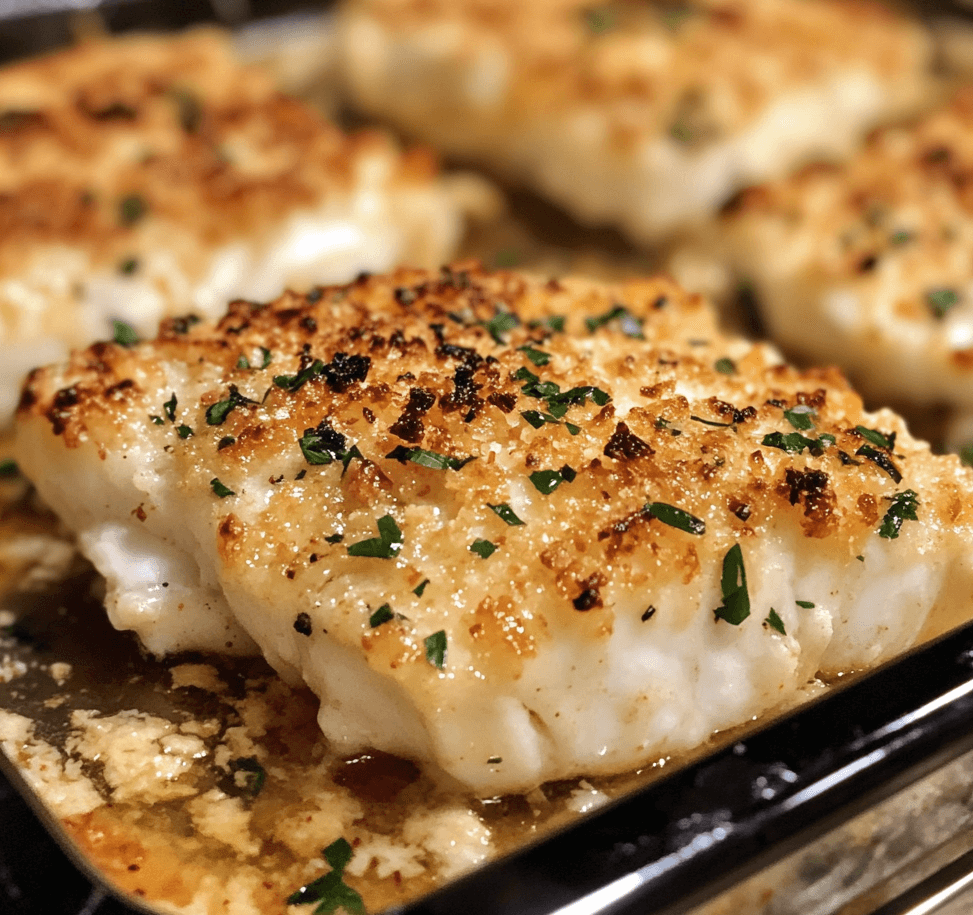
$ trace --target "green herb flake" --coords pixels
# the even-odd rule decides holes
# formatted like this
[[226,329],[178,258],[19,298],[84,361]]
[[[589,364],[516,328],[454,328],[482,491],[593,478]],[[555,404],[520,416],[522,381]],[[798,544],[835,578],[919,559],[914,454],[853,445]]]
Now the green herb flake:
[[118,266],[119,273],[126,276],[130,276],[136,273],[139,268],[139,260],[134,257],[128,257],[121,261]]
[[693,535],[701,535],[705,533],[705,522],[684,510],[663,502],[654,502],[645,504],[645,510],[658,520],[667,525]]
[[447,651],[447,638],[444,629],[424,638],[425,656],[427,661],[440,670],[444,670]]
[[798,607],[805,609],[812,609],[816,606],[813,602],[801,600],[796,600],[795,603]]
[[7,458],[0,461],[0,479],[14,479],[20,476],[20,470],[15,460]]
[[534,320],[530,322],[528,326],[533,329],[541,329],[549,331],[553,333],[560,333],[564,332],[566,324],[566,317],[562,315],[552,315],[540,320]]
[[518,347],[518,351],[524,352],[528,359],[535,365],[540,367],[545,366],[550,362],[551,358],[550,354],[532,347],[529,345]]
[[152,422],[156,425],[164,425],[165,423],[164,419],[160,416],[156,415],[150,415],[149,417]]
[[487,759],[487,764],[494,765],[502,763],[502,757],[498,756],[492,756]]
[[559,470],[541,470],[530,474],[529,479],[537,491],[544,495],[548,495],[558,488],[564,480]]
[[213,404],[206,410],[205,417],[208,425],[222,425],[233,410],[239,406],[252,404],[256,402],[241,394],[235,385],[230,385],[228,397],[224,400]]
[[767,625],[781,634],[786,636],[785,624],[775,609],[771,608],[769,613],[764,622]]
[[523,525],[524,523],[513,511],[507,503],[492,504],[488,503],[488,507],[509,526],[514,526]]
[[855,557],[858,561],[863,562],[865,561],[864,556],[860,554]]
[[387,559],[392,559],[398,554],[403,545],[403,534],[392,516],[387,514],[376,521],[380,537],[368,539],[351,544],[347,548],[348,554],[352,556]]
[[310,364],[293,375],[278,375],[273,377],[273,383],[278,387],[292,393],[296,391],[306,383],[315,377],[323,373],[325,367],[325,363],[319,359]]
[[336,544],[340,542],[344,539],[344,535],[340,533],[336,533],[325,537],[325,541],[330,544]]
[[813,419],[815,415],[814,409],[805,405],[798,405],[791,409],[784,411],[784,416],[795,430],[807,431],[815,429]]
[[602,315],[585,318],[585,325],[590,334],[617,320],[619,328],[625,336],[636,339],[644,339],[642,327],[642,321],[632,314],[623,305],[616,305]]
[[800,453],[806,448],[813,452],[821,448],[819,440],[811,439],[804,436],[797,432],[786,434],[779,432],[766,434],[761,442],[764,446],[778,448],[789,453]]
[[113,320],[113,341],[119,345],[128,348],[134,346],[139,343],[139,338],[133,327],[127,323],[119,320]]
[[351,845],[344,838],[340,838],[323,850],[323,856],[332,869],[329,873],[302,887],[286,899],[287,905],[298,905],[317,904],[313,915],[330,915],[340,909],[351,915],[365,915],[364,903],[359,893],[344,883],[343,872],[353,856]]
[[750,614],[750,603],[741,546],[736,543],[725,555],[722,566],[721,589],[723,604],[714,611],[716,618],[721,619],[733,625],[740,625]]
[[855,431],[872,444],[887,451],[892,451],[895,445],[896,433],[892,433],[886,434],[874,429],[869,429],[861,425],[855,426]]
[[236,365],[236,368],[239,369],[247,370],[251,368],[249,361],[245,355],[241,354],[238,358]]
[[132,226],[141,220],[148,213],[148,207],[144,198],[136,194],[130,194],[119,200],[119,209],[118,213],[120,223],[124,226]]
[[955,290],[947,288],[940,288],[927,292],[925,297],[926,303],[935,318],[941,319],[955,306],[959,303],[960,297]]
[[173,392],[170,399],[163,404],[163,408],[165,415],[169,420],[171,422],[175,422],[175,413],[178,402],[175,392]]
[[217,478],[213,478],[210,482],[210,485],[214,493],[221,499],[232,496],[237,494],[229,488]]
[[714,369],[721,374],[732,375],[737,372],[737,368],[735,362],[727,357],[724,357],[717,360],[714,364]]
[[235,786],[240,789],[250,798],[254,798],[259,795],[266,781],[266,772],[255,757],[251,757],[234,759],[230,763],[230,767],[233,773],[233,778]]
[[229,435],[221,438],[217,445],[217,451],[221,451],[230,446],[236,443],[236,439],[234,436]]
[[194,134],[198,132],[202,119],[203,111],[199,98],[192,92],[184,88],[176,88],[171,90],[170,94],[177,107],[177,114],[180,125],[187,134]]
[[421,581],[419,585],[414,588],[412,592],[418,597],[422,597],[423,594],[430,581],[428,578]]
[[901,473],[885,452],[876,450],[867,445],[863,445],[855,452],[856,456],[863,456],[877,465],[892,478],[895,483],[901,482],[902,478]]
[[178,434],[181,439],[186,439],[194,435],[193,429],[187,425],[183,424],[176,429]]
[[506,342],[503,335],[519,326],[520,322],[519,318],[513,313],[504,311],[498,311],[496,315],[489,321],[482,324],[496,343],[502,345]]
[[581,431],[580,427],[569,422],[565,422],[565,427],[572,436],[578,435]]
[[899,535],[902,524],[906,520],[918,521],[917,508],[920,504],[916,492],[910,489],[899,493],[890,499],[891,503],[884,517],[878,532],[880,536],[886,539],[896,539]]
[[369,624],[370,628],[375,628],[393,619],[395,614],[387,602],[373,612],[369,618]]
[[893,246],[897,247],[906,244],[914,239],[915,235],[911,232],[903,230],[900,230],[893,233],[889,236],[889,243]]
[[460,469],[475,459],[475,456],[469,456],[461,459],[447,456],[431,451],[419,448],[408,448],[399,444],[394,450],[385,456],[389,459],[394,459],[404,463],[408,461],[429,469],[440,470],[450,469],[455,471]]
[[469,546],[469,550],[475,553],[484,559],[492,555],[498,548],[495,544],[488,540],[478,538]]

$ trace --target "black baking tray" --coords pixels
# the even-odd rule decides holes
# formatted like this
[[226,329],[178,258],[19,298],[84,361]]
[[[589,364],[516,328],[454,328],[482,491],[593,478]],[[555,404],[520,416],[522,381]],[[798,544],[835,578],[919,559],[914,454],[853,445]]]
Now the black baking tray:
[[[581,819],[550,837],[485,866],[426,897],[395,910],[402,915],[621,915],[625,913],[676,915],[706,900],[973,749],[973,622],[873,672],[836,689],[802,709]],[[0,753],[0,915],[139,915],[67,857],[2,771],[10,766]],[[113,0],[96,7],[108,30],[155,29],[171,30],[206,21],[237,24],[306,9],[306,3],[283,0]],[[0,0],[0,62],[52,48],[69,42],[79,5],[56,0]],[[967,3],[918,1],[924,12],[968,12]]]

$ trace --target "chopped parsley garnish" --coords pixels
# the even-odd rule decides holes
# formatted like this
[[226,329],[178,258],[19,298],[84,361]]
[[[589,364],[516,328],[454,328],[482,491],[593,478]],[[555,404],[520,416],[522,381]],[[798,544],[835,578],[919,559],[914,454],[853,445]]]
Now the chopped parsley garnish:
[[424,638],[425,656],[427,661],[440,670],[444,670],[447,650],[447,638],[444,629]]
[[413,589],[413,593],[418,597],[422,597],[423,594],[430,581],[428,578],[423,580],[420,584]]
[[0,461],[0,479],[12,479],[17,477],[21,474],[19,468],[16,462],[12,459],[4,459]]
[[487,759],[487,764],[493,765],[502,763],[502,757],[498,756],[492,756]]
[[221,438],[217,445],[217,450],[220,451],[236,443],[236,437],[229,435]]
[[222,499],[237,494],[230,489],[217,478],[213,478],[210,482],[211,487],[213,491],[218,497]]
[[150,415],[150,420],[156,425],[163,425],[166,423],[161,416],[155,415]]
[[496,343],[502,345],[506,342],[503,335],[519,326],[520,322],[519,318],[513,313],[504,311],[498,311],[496,315],[489,321],[484,323],[483,325]]
[[524,523],[513,511],[507,503],[492,504],[488,503],[488,507],[493,511],[509,526],[514,526],[523,525]]
[[313,915],[330,915],[341,908],[351,915],[365,915],[365,908],[361,895],[344,882],[343,873],[353,854],[351,846],[344,838],[340,838],[323,850],[323,856],[332,869],[329,873],[302,887],[286,899],[287,905],[297,905],[316,904]]
[[942,319],[959,302],[960,296],[955,290],[947,288],[942,288],[928,291],[925,297],[926,303],[932,312],[935,318]]
[[722,566],[721,589],[723,604],[714,611],[716,617],[734,625],[740,625],[750,614],[750,603],[741,546],[736,543],[725,555]]
[[255,757],[234,759],[230,763],[230,767],[233,773],[235,786],[242,790],[249,798],[254,798],[259,795],[266,781],[266,772]]
[[735,362],[727,357],[724,357],[717,360],[714,364],[714,368],[717,372],[728,375],[736,374],[737,368]]
[[119,263],[118,270],[123,275],[130,276],[137,272],[139,265],[138,259],[134,257],[128,257]]
[[170,422],[175,422],[175,412],[178,402],[175,392],[173,392],[170,400],[163,404],[163,409],[166,416]]
[[813,419],[815,415],[814,409],[805,405],[798,405],[793,408],[784,411],[784,416],[793,428],[802,431],[814,430]]
[[393,619],[395,615],[388,603],[384,603],[369,616],[369,627],[375,628]]
[[529,345],[518,347],[519,351],[524,352],[528,359],[535,365],[539,367],[545,366],[550,362],[551,356],[550,354],[532,347]]
[[664,524],[694,535],[701,535],[705,533],[705,522],[680,508],[661,502],[646,503],[645,510]]
[[887,434],[883,433],[878,430],[869,429],[861,425],[855,426],[855,431],[872,444],[891,452],[894,448],[896,439],[896,433],[894,432]]
[[805,609],[812,609],[816,606],[813,602],[801,600],[796,600],[795,603],[798,607]]
[[723,422],[708,420],[695,414],[691,414],[690,419],[699,423],[714,427],[725,428],[729,428],[735,424],[733,420],[725,423]]
[[289,392],[295,392],[306,383],[313,378],[323,373],[326,364],[320,359],[316,359],[310,364],[293,375],[278,375],[273,377],[273,383],[277,386]]
[[789,453],[800,453],[806,448],[813,454],[820,454],[828,444],[835,445],[835,438],[828,433],[824,433],[816,439],[809,438],[798,432],[786,434],[779,432],[774,432],[765,435],[761,442],[764,446],[778,448]]
[[397,555],[403,546],[403,534],[392,516],[388,514],[377,520],[379,537],[369,539],[351,544],[347,548],[348,554],[352,556],[391,559]]
[[623,305],[616,305],[603,315],[585,318],[585,325],[588,331],[592,333],[614,321],[618,321],[619,328],[625,336],[637,339],[644,339],[641,320],[632,314]]
[[357,445],[348,448],[346,437],[332,428],[327,417],[315,428],[305,429],[304,434],[298,441],[302,454],[310,465],[328,465],[337,460],[343,464],[342,475],[346,472],[352,460],[365,460]]
[[[270,350],[261,346],[259,350],[261,354],[261,363],[259,366],[260,370],[266,368],[272,360],[272,354]],[[253,367],[248,358],[242,353],[238,359],[236,366],[239,369],[251,369]]]
[[884,517],[878,532],[880,536],[886,539],[896,539],[899,535],[902,524],[905,520],[918,521],[917,510],[919,502],[916,492],[910,489],[899,493],[890,499],[891,503]]
[[123,226],[131,226],[140,221],[147,213],[148,207],[144,198],[136,194],[130,194],[121,199],[119,203],[119,220]]
[[654,425],[657,430],[666,430],[674,437],[681,435],[682,431],[672,427],[670,421],[662,417],[658,417],[655,421]]
[[178,434],[181,439],[186,439],[194,434],[192,428],[187,425],[183,424],[176,429]]
[[475,553],[485,560],[497,550],[497,546],[490,541],[478,537],[469,547],[469,550]]
[[257,403],[241,394],[240,394],[236,386],[231,384],[229,388],[229,396],[225,400],[212,404],[206,411],[205,417],[208,425],[222,425],[230,413],[238,406]]
[[901,482],[902,477],[900,472],[886,453],[877,450],[867,445],[863,445],[856,452],[856,456],[862,456],[873,462],[889,475],[895,483]]
[[527,411],[521,411],[521,414],[530,425],[535,428],[539,428],[547,423],[559,425],[561,421],[550,414],[528,409]]
[[460,459],[447,456],[431,451],[419,448],[409,448],[399,445],[385,457],[397,460],[403,463],[409,461],[423,467],[438,470],[450,469],[458,470],[475,459],[475,455]]
[[529,323],[529,327],[545,329],[554,333],[563,333],[566,325],[566,317],[562,315],[552,315],[540,320],[534,320]]
[[118,320],[113,320],[113,341],[117,344],[124,347],[131,347],[135,345],[139,342],[139,338],[133,327],[125,322]]
[[774,608],[771,608],[769,613],[764,622],[769,626],[774,629],[782,635],[786,635],[785,626],[783,621]]
[[525,396],[546,400],[548,409],[546,414],[535,411],[526,411],[532,415],[528,420],[536,429],[545,422],[556,422],[565,416],[570,406],[584,404],[589,397],[597,406],[603,406],[609,402],[611,398],[609,394],[601,389],[592,385],[578,386],[562,392],[558,383],[540,380],[538,376],[525,367],[520,367],[513,375],[514,380],[526,382],[521,389]]
[[900,230],[891,234],[889,238],[889,243],[894,246],[901,246],[913,240],[914,236],[910,231]]
[[547,495],[554,491],[566,479],[560,470],[540,470],[529,475],[529,479],[537,491],[544,495]]
[[335,533],[337,534],[329,535],[324,538],[327,543],[334,544],[341,542],[344,539],[344,535],[340,533]]

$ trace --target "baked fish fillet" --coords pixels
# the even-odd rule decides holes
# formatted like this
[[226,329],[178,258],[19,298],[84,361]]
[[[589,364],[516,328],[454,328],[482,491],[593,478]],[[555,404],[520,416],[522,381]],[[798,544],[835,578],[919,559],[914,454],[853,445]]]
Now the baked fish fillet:
[[926,96],[930,41],[920,26],[876,3],[853,0],[693,0],[689,2],[614,2],[594,5],[583,0],[346,0],[338,15],[338,45],[345,82],[355,105],[455,154],[480,161],[545,194],[586,222],[619,225],[638,241],[654,243],[677,227],[712,214],[733,192],[746,184],[784,174],[809,158],[849,154],[868,127],[914,108]]
[[102,342],[29,376],[18,413],[15,457],[108,581],[107,607],[115,626],[135,631],[150,652],[259,650],[288,681],[305,681],[320,696],[320,727],[340,750],[374,747],[435,765],[488,796],[582,773],[616,772],[695,747],[710,735],[793,699],[816,673],[863,669],[908,647],[936,612],[952,617],[969,606],[973,473],[915,440],[892,412],[868,413],[835,371],[794,371],[765,346],[721,335],[706,304],[662,278],[611,286],[569,280],[548,282],[462,265],[436,273],[407,270],[258,305],[236,301],[218,324],[168,320],[156,340],[129,347]]
[[236,63],[222,34],[203,31],[179,37],[138,37],[92,43],[0,70],[0,423],[13,412],[18,382],[29,367],[64,356],[68,348],[111,335],[113,318],[154,335],[160,317],[178,310],[218,316],[233,296],[263,300],[280,294],[287,284],[307,289],[313,281],[347,281],[363,270],[387,269],[401,261],[437,266],[452,255],[465,221],[462,188],[441,179],[428,152],[402,152],[390,139],[376,132],[347,136],[300,103],[280,94],[264,72]]
[[973,411],[973,198],[969,179],[973,165],[973,90],[966,89],[913,125],[879,130],[856,156],[844,164],[811,166],[786,179],[748,189],[737,197],[694,243],[675,254],[670,267],[688,284],[696,286],[751,286],[769,336],[795,357],[840,366],[871,401],[924,407],[939,404],[961,411]]

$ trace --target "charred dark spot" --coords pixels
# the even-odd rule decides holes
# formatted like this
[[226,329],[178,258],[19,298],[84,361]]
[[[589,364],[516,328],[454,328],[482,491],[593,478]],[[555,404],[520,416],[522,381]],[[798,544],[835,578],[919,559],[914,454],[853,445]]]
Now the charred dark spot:
[[640,618],[642,622],[645,622],[652,618],[657,612],[657,608],[653,605],[649,605],[647,609],[643,613]]
[[865,273],[873,271],[878,263],[878,257],[874,254],[869,254],[862,257],[859,261],[856,268],[859,273]]
[[97,107],[90,106],[85,100],[80,100],[78,106],[85,115],[97,121],[134,121],[139,114],[133,106],[118,101]]
[[65,430],[67,422],[70,417],[70,409],[78,404],[80,395],[76,386],[60,389],[54,396],[51,407],[46,414],[55,435],[61,435]]
[[440,358],[453,358],[471,366],[477,366],[483,361],[481,356],[475,349],[454,344],[446,343],[441,343],[435,351],[435,355]]
[[316,428],[309,428],[304,431],[304,436],[314,435],[317,439],[316,446],[334,455],[344,453],[347,449],[346,436],[334,429],[329,419],[325,417]]
[[410,388],[409,402],[399,417],[389,430],[392,434],[406,441],[413,443],[421,441],[424,431],[424,427],[421,417],[435,404],[436,398],[434,392],[418,387]]
[[[285,577],[289,580],[294,580],[297,572],[293,569],[287,569],[285,572]],[[297,628],[297,624],[295,622],[295,628]],[[303,634],[311,634],[309,632]]]
[[[473,381],[477,364],[464,362],[455,369],[453,380],[454,389],[440,399],[440,405],[444,413],[465,409],[464,419],[469,423],[484,402],[477,393],[482,386]],[[475,358],[480,359],[477,353]]]
[[630,431],[627,425],[623,422],[619,422],[614,432],[608,441],[604,449],[604,455],[617,460],[631,460],[647,455],[654,454],[654,449],[646,442]]
[[721,416],[730,418],[733,424],[739,424],[743,423],[757,415],[756,409],[752,406],[748,406],[742,409],[738,409],[731,404],[720,400],[716,398],[710,398],[709,403],[714,412]]
[[836,497],[829,487],[829,476],[821,470],[799,471],[793,468],[788,468],[785,473],[785,481],[778,489],[787,495],[792,506],[802,502],[804,509],[804,514],[809,523],[804,525],[805,532],[812,536],[824,536],[833,520],[833,514],[836,503]]
[[317,332],[318,326],[317,322],[312,316],[306,315],[299,322],[300,327],[310,333]]
[[655,310],[660,310],[668,305],[668,297],[664,295],[661,295],[656,298],[652,304],[652,308]]
[[430,323],[429,326],[436,338],[439,345],[445,344],[445,325],[441,323]]
[[514,409],[517,399],[517,395],[513,393],[506,393],[494,392],[488,396],[487,401],[498,408],[504,413],[509,414]]
[[363,418],[370,424],[374,424],[376,417],[373,411],[367,407],[362,407]]
[[601,607],[603,603],[600,593],[600,589],[605,582],[604,576],[599,573],[595,573],[582,581],[578,582],[581,589],[580,593],[572,602],[575,609],[582,612]]
[[311,553],[308,558],[309,563],[314,564],[320,559],[317,553]]
[[316,287],[309,291],[305,297],[308,304],[315,304],[320,301],[323,295],[324,291],[323,287]]
[[943,165],[949,163],[952,157],[952,151],[948,146],[942,145],[938,145],[927,150],[923,157],[924,163],[931,165]]
[[302,612],[297,615],[294,624],[294,629],[300,634],[306,636],[310,636],[313,630],[311,618],[307,612]]
[[106,399],[112,398],[124,391],[134,387],[136,383],[131,379],[124,379],[106,388],[104,395]]
[[371,361],[370,357],[359,355],[349,355],[345,353],[336,353],[333,360],[324,367],[322,374],[328,387],[339,393],[343,393],[354,383],[364,381],[370,368]]
[[412,304],[416,301],[417,296],[414,290],[406,287],[397,287],[394,291],[394,298],[401,306],[408,306]]
[[740,520],[744,522],[748,520],[751,514],[751,509],[750,505],[735,498],[731,498],[728,503],[728,510]]
[[17,131],[45,125],[46,119],[41,111],[8,109],[0,113],[0,133],[10,133]]

